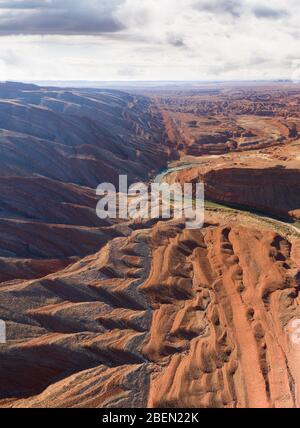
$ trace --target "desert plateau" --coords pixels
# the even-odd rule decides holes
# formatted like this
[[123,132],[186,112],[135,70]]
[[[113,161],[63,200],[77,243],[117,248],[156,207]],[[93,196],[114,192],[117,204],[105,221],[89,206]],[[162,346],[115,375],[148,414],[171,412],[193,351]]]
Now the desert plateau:
[[[244,83],[219,83],[124,89],[55,87],[9,82],[0,84],[0,318],[6,323],[7,342],[0,345],[0,408],[7,408],[268,408],[300,407],[300,346],[295,325],[300,315],[300,85],[288,82]],[[126,174],[130,183],[140,181],[148,185],[158,176],[165,184],[205,183],[205,220],[202,229],[188,230],[183,219],[131,220],[112,219],[100,220],[96,215],[96,186],[103,181],[117,184],[121,174]]]

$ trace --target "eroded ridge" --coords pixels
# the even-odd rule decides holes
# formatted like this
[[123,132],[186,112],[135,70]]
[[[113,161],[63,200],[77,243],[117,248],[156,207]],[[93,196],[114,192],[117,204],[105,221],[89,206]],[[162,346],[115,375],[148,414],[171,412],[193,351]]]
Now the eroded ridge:
[[290,321],[300,318],[299,303],[300,275],[299,239],[291,241],[271,230],[260,230],[233,222],[220,223],[207,221],[202,230],[193,231],[185,229],[183,223],[173,221],[157,224],[153,228],[134,232],[127,238],[115,238],[98,253],[83,260],[60,272],[35,281],[18,281],[2,285],[0,289],[0,318],[7,321],[8,345],[0,345],[0,394],[2,407],[175,407],[299,407],[300,366],[299,346],[292,343],[289,329]]
[[225,227],[207,226],[201,231],[184,231],[165,230],[163,237],[161,231],[155,241],[157,245],[154,251],[154,268],[142,289],[152,302],[154,313],[149,342],[143,349],[148,359],[161,365],[160,372],[152,376],[148,405],[155,407],[282,407],[299,405],[299,358],[285,331],[289,320],[299,316],[299,288],[300,282],[299,259],[290,242],[271,231],[262,232],[244,227],[234,225]]
[[8,344],[0,346],[0,376],[2,380],[0,388],[0,406],[33,407],[117,407],[144,406],[147,400],[149,376],[151,365],[141,353],[141,348],[150,328],[151,312],[145,299],[136,289],[146,277],[149,255],[146,236],[133,233],[131,238],[119,238],[112,241],[97,254],[90,256],[58,274],[53,274],[41,280],[10,283],[1,287],[1,318],[7,321]]

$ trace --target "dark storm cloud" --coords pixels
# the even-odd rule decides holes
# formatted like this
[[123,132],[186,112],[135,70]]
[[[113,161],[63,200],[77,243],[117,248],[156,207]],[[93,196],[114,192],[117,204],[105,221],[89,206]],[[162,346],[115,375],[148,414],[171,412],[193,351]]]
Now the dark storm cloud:
[[243,2],[242,0],[199,0],[195,3],[194,7],[199,10],[209,12],[216,14],[228,14],[234,17],[238,17],[241,15]]
[[288,15],[287,11],[283,10],[274,9],[270,7],[266,6],[256,6],[253,10],[254,15],[258,18],[273,19],[278,19],[283,18],[288,16]]
[[0,35],[35,35],[33,34],[48,35],[52,34],[61,35],[86,35],[90,34],[94,35],[104,33],[110,33],[121,31],[125,26],[114,17],[114,13],[123,0],[28,0],[0,1]]

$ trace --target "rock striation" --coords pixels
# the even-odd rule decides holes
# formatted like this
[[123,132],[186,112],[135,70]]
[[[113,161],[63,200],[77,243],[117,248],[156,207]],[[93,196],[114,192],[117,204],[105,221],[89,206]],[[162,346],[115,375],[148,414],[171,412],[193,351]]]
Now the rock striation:
[[7,407],[243,407],[299,407],[299,348],[291,342],[288,330],[291,321],[299,316],[299,290],[300,286],[299,239],[290,239],[267,229],[259,230],[252,226],[242,226],[235,222],[223,224],[216,219],[207,221],[202,230],[189,231],[179,222],[158,223],[154,228],[136,231],[129,238],[117,238],[109,242],[100,252],[88,257],[57,273],[38,280],[13,282],[0,287],[0,318],[7,320],[8,345],[0,345],[1,366],[0,407]]

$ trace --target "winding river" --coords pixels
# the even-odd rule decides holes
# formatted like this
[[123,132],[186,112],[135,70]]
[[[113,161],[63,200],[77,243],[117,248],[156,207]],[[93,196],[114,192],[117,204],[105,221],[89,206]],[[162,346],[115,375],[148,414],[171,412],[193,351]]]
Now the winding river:
[[[292,224],[291,223],[276,219],[270,215],[263,213],[258,213],[254,211],[248,210],[241,208],[234,208],[218,203],[212,202],[214,201],[205,200],[206,206],[209,210],[209,204],[215,205],[214,210],[218,209],[220,211],[230,211],[235,212],[242,213],[246,215],[251,215],[252,219],[254,216],[258,221],[262,221],[267,222],[277,228],[281,228],[283,227],[289,231],[293,235],[300,236],[300,225],[299,227]],[[169,168],[160,172],[154,179],[154,183],[162,184],[165,180],[167,176],[177,172],[194,168],[199,168],[201,165],[201,163],[186,163],[179,166]]]

